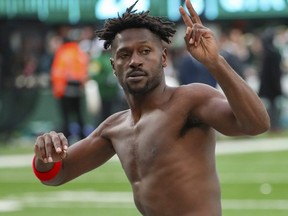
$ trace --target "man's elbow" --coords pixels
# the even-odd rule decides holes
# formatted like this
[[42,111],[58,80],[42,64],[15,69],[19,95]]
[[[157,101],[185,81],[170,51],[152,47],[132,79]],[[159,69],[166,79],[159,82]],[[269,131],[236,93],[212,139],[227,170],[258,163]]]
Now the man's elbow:
[[60,176],[56,176],[56,177],[50,180],[46,181],[41,181],[40,179],[40,181],[43,185],[50,186],[60,186],[66,183],[67,182],[61,174]]
[[41,181],[42,184],[46,186],[53,186],[54,187],[62,185],[63,183],[56,182],[58,183],[53,182]]
[[253,125],[253,127],[249,127],[249,129],[245,131],[247,135],[249,135],[253,136],[262,134],[270,130],[270,118],[268,117],[264,119],[263,120],[258,122],[257,124]]
[[262,134],[268,131],[269,131],[270,127],[270,126],[263,125],[263,126],[256,128],[253,130],[252,130],[247,134],[250,135],[254,136]]

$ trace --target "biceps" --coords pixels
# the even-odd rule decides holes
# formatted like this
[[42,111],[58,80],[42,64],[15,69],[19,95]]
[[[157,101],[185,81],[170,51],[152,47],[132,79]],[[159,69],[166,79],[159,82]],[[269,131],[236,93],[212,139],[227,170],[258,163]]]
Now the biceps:
[[[84,164],[85,163],[88,169],[88,171],[90,170],[98,167],[110,159],[115,153],[114,149],[109,141],[101,137],[97,137],[95,138],[91,138],[91,140],[87,146],[83,146],[84,149],[83,150],[87,152]],[[89,138],[90,137],[86,138],[89,139]]]
[[202,108],[199,108],[199,117],[203,123],[208,125],[210,126],[219,132],[225,135],[233,136],[242,135],[239,125],[231,108],[228,102],[225,98],[214,98],[205,103]]
[[79,142],[72,145],[71,148],[70,155],[68,151],[68,158],[67,162],[70,161],[67,164],[71,170],[74,170],[75,177],[76,176],[80,175],[100,166],[101,165],[107,161],[115,154],[114,150],[109,141],[106,140],[100,137],[94,138],[89,137],[84,139]]

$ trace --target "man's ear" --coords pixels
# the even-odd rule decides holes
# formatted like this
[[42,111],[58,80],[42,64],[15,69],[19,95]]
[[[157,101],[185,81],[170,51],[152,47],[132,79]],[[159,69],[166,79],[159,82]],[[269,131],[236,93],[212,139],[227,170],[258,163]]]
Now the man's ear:
[[110,63],[112,67],[113,71],[113,73],[116,77],[117,76],[114,65],[114,59],[112,58],[110,58]]
[[167,66],[167,48],[163,48],[162,53],[162,66],[163,68]]
[[115,69],[114,66],[114,59],[112,58],[110,58],[110,63],[112,67],[113,71]]

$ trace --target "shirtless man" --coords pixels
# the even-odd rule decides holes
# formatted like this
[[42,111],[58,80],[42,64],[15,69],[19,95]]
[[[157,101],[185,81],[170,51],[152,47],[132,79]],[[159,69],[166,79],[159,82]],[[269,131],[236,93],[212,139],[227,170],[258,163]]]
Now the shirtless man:
[[120,17],[107,20],[103,29],[96,32],[97,36],[105,41],[104,47],[111,47],[112,56],[111,61],[113,70],[125,92],[130,109],[114,114],[106,120],[86,138],[68,147],[67,139],[61,133],[51,132],[38,137],[34,147],[35,155],[33,166],[36,175],[45,185],[61,185],[81,175],[98,167],[110,159],[116,153],[132,186],[135,203],[139,211],[146,216],[221,216],[220,188],[215,165],[215,130],[226,135],[234,136],[241,135],[256,135],[267,131],[269,127],[269,118],[265,109],[259,98],[226,62],[219,54],[216,42],[210,29],[204,27],[189,0],[185,0],[191,19],[181,6],[180,12],[187,27],[185,38],[188,51],[208,68],[224,91],[225,96],[215,89],[203,84],[193,84],[177,87],[168,87],[165,83],[163,69],[166,65],[167,52],[163,45],[162,41],[170,42],[169,38],[176,32],[171,28],[172,23],[151,16],[146,13],[135,13],[132,6]]

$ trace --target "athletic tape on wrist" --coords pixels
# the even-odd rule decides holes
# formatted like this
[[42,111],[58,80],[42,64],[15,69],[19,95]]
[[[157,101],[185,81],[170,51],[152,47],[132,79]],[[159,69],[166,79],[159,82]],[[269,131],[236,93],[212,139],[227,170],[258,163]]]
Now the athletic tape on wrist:
[[48,181],[52,179],[57,175],[60,170],[62,165],[62,161],[55,162],[51,170],[50,170],[46,172],[41,172],[37,170],[35,164],[36,156],[34,156],[32,163],[32,165],[33,171],[36,177],[41,181]]

